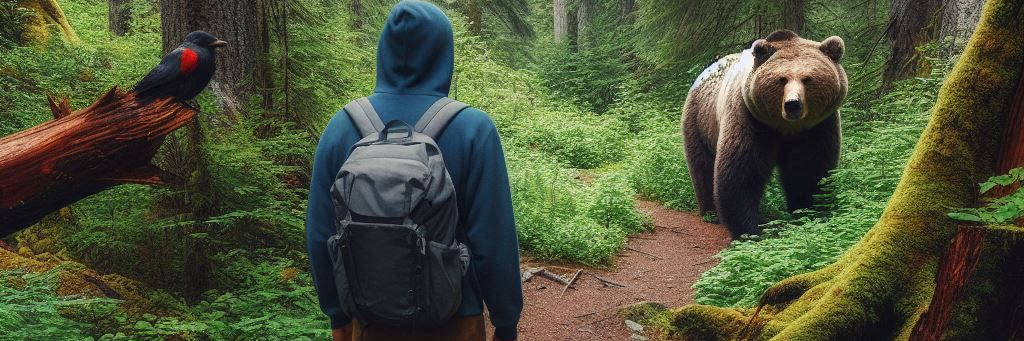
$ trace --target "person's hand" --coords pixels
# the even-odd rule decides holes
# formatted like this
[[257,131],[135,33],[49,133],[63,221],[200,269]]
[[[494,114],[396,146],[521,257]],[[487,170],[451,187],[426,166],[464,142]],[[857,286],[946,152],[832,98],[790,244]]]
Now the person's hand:
[[350,324],[342,328],[338,329],[332,329],[332,335],[333,341],[353,341],[353,326],[350,322]]
[[516,341],[516,339],[508,340],[503,340],[499,338],[495,335],[492,337],[492,341]]

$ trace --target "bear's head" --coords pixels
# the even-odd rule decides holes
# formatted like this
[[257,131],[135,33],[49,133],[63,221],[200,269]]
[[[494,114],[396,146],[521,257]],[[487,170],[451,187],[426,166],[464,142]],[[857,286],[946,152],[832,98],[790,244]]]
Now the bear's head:
[[844,41],[835,35],[820,42],[806,40],[789,30],[777,30],[764,39],[756,40],[751,46],[753,68],[744,84],[743,95],[744,102],[756,119],[784,133],[792,133],[812,127],[837,112],[848,92],[847,76],[840,63],[844,50]]

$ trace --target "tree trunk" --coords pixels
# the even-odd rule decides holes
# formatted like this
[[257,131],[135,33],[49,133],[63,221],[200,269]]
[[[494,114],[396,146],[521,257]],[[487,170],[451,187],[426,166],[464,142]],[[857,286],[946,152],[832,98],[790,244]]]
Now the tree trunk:
[[19,43],[23,45],[45,45],[49,40],[50,31],[52,26],[56,26],[59,30],[66,41],[73,44],[78,44],[81,42],[75,31],[68,21],[62,9],[56,0],[19,0],[17,6],[33,10],[37,15],[29,17],[25,24],[25,28],[20,39]]
[[620,0],[620,5],[621,17],[628,22],[632,22],[633,20],[632,14],[636,11],[636,0]]
[[[217,69],[212,87],[226,110],[232,112],[239,112],[250,97],[259,94],[265,107],[272,107],[270,90],[270,72],[266,54],[269,50],[269,37],[266,13],[268,2],[243,0],[160,0],[164,51],[169,51],[179,45],[185,36],[191,31],[200,30],[206,31],[228,42],[228,46],[217,50]],[[190,175],[183,191],[173,199],[178,209],[189,213],[194,224],[182,231],[187,242],[185,273],[185,298],[190,302],[197,302],[210,285],[210,248],[207,237],[212,231],[205,221],[216,214],[215,209],[216,203],[209,173],[210,157],[204,148],[206,138],[202,123],[197,121],[188,126],[185,147],[168,150],[166,158],[178,162],[167,162],[165,166],[173,173]]]
[[91,106],[72,113],[66,98],[58,104],[51,99],[51,107],[56,119],[0,139],[0,170],[0,237],[4,237],[37,222],[47,214],[110,187],[125,183],[163,184],[162,172],[150,163],[166,135],[185,124],[195,116],[195,111],[168,99],[155,101],[146,105],[136,103],[133,93],[121,91],[114,88]]
[[984,2],[983,0],[946,0],[943,10],[940,28],[938,37],[941,39],[940,49],[946,58],[950,58],[960,53],[965,45],[978,22]]
[[805,22],[805,0],[782,0],[783,16],[783,27],[799,34],[803,34]]
[[589,24],[594,12],[593,0],[580,0],[576,14],[576,43],[581,46],[585,45],[586,35],[586,29]]
[[108,0],[108,28],[111,33],[118,36],[122,36],[126,34],[130,27],[130,6],[131,0]]
[[927,71],[922,68],[924,62],[916,49],[923,44],[935,40],[938,25],[936,19],[942,6],[942,0],[890,0],[890,18],[885,34],[889,41],[891,51],[883,75],[883,81],[881,91],[888,91],[894,81],[905,79]]
[[206,31],[229,43],[228,47],[217,49],[217,68],[214,79],[227,93],[236,95],[241,99],[233,102],[242,103],[253,93],[254,85],[265,84],[259,78],[269,77],[269,70],[260,69],[268,43],[261,31],[261,19],[264,15],[258,11],[256,1],[244,0],[160,0],[160,6],[163,50],[168,53],[179,45],[190,31],[201,30]]
[[352,17],[351,24],[351,28],[356,29],[362,28],[364,23],[363,12],[364,12],[361,0],[351,0],[349,7]]
[[553,0],[553,13],[554,41],[557,43],[561,43],[567,36],[569,31],[568,20],[567,0]]
[[480,2],[485,0],[467,0],[465,9],[467,18],[470,22],[469,27],[471,33],[478,36],[482,34],[483,28],[483,9]]
[[[671,321],[670,337],[697,340],[917,340],[940,334],[943,340],[1018,340],[1024,337],[1024,296],[1019,281],[1024,274],[1024,231],[1019,227],[984,227],[984,235],[961,237],[946,251],[959,227],[945,215],[951,208],[974,206],[978,199],[978,185],[1000,168],[1020,166],[1024,157],[1008,157],[1024,149],[1024,121],[1019,116],[1024,93],[1021,81],[1024,65],[1024,3],[1020,0],[990,0],[962,58],[949,76],[932,111],[932,117],[918,143],[899,184],[877,224],[860,241],[834,263],[822,269],[782,280],[763,295],[756,310],[693,305],[657,316]],[[964,238],[984,239],[980,255],[971,252]],[[939,285],[966,283],[961,292],[936,287],[936,278],[949,279]],[[966,277],[947,268],[969,273],[972,258],[980,259],[975,274]],[[943,304],[934,302],[953,302],[947,317],[936,316]],[[940,328],[917,327],[924,316],[928,316],[922,326],[937,326],[927,321],[945,321]],[[952,262],[963,267],[943,266]]]

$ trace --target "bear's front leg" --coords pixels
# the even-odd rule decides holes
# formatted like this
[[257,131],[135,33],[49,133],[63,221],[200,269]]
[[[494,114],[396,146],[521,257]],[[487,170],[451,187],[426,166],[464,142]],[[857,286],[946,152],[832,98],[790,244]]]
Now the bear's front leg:
[[719,141],[718,150],[715,161],[714,193],[719,221],[732,232],[733,238],[737,238],[743,234],[760,234],[759,226],[760,221],[759,204],[764,192],[765,185],[770,177],[778,149],[778,137],[770,132],[753,128],[747,129],[737,129],[723,133]]
[[823,122],[794,138],[784,142],[780,148],[778,161],[780,173],[780,180],[786,199],[788,208],[790,212],[811,207],[813,203],[813,196],[821,191],[819,183],[837,164],[840,151],[840,121],[837,113],[831,116]]

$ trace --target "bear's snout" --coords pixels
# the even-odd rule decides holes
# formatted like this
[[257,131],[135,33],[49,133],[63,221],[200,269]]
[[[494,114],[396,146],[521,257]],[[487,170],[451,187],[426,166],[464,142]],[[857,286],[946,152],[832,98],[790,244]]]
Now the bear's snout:
[[797,99],[790,99],[785,102],[784,105],[785,118],[788,120],[793,121],[800,119],[803,113],[803,105],[801,101]]

